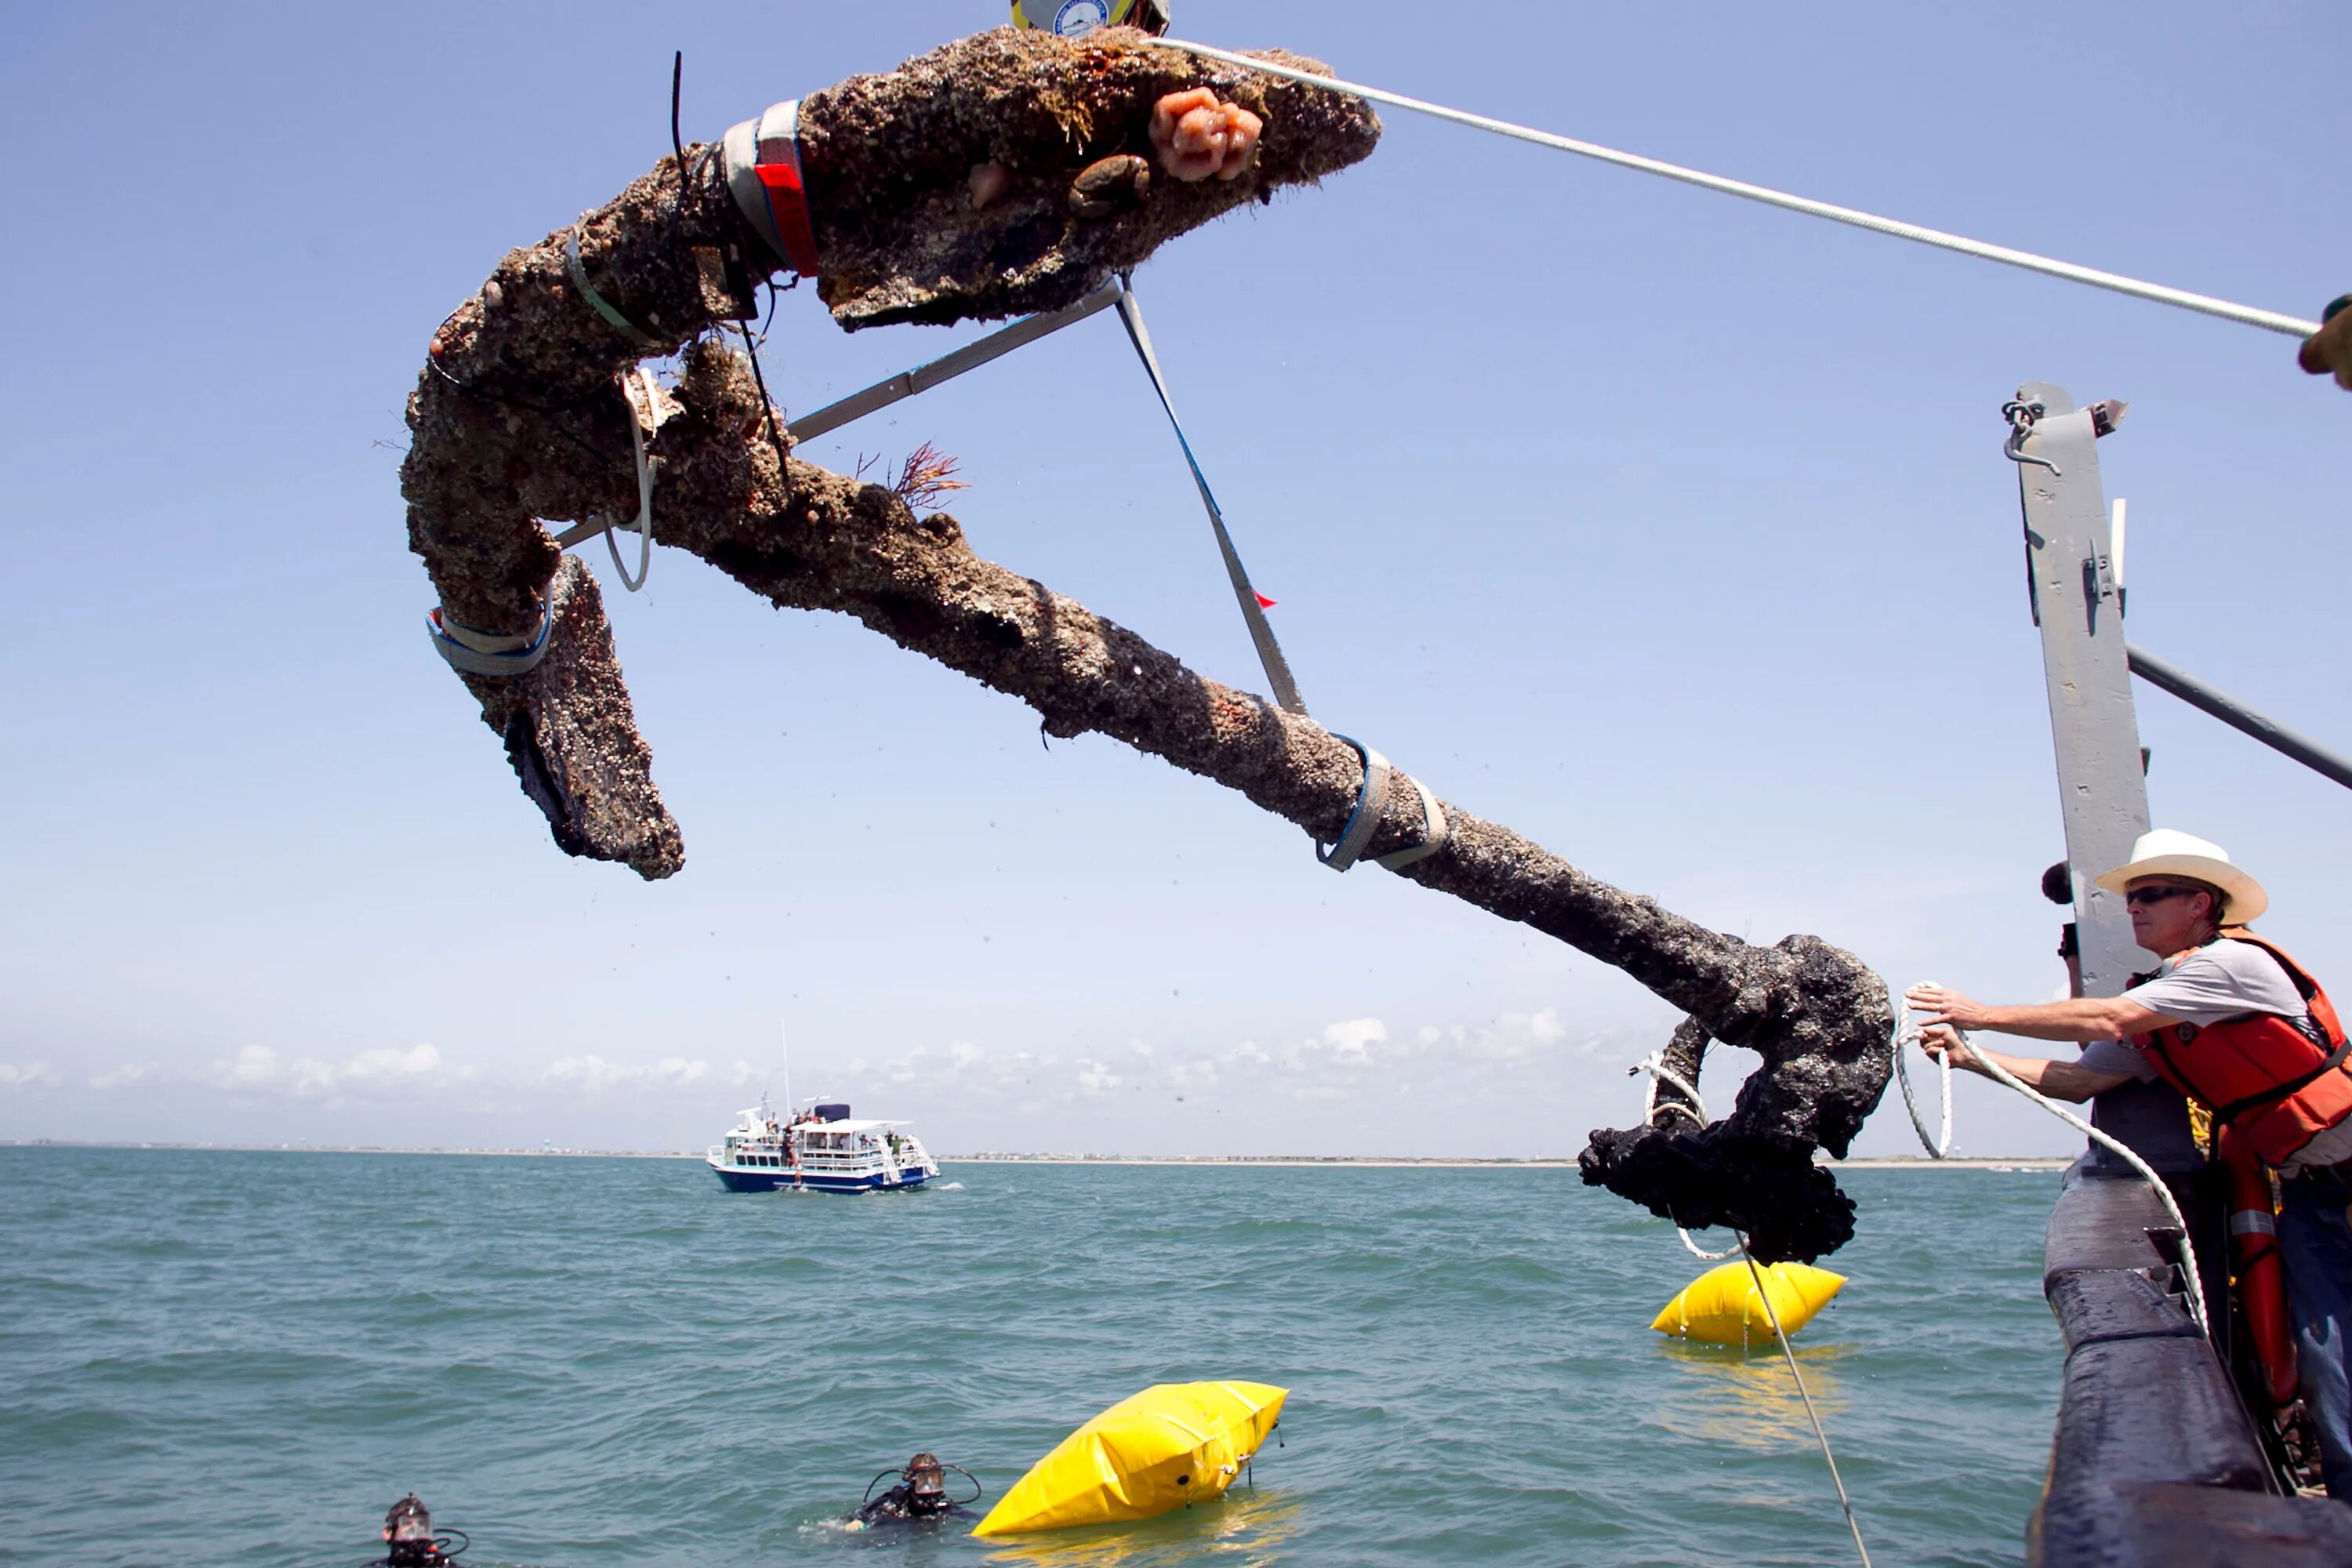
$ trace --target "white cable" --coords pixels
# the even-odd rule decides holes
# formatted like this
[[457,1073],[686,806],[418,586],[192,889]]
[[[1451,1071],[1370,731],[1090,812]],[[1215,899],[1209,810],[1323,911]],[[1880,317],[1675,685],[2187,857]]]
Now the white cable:
[[1184,52],[1331,91],[1425,114],[1464,125],[1802,214],[2299,338],[2319,331],[2319,323],[1991,244],[1709,174],[1191,42],[1163,37],[1156,42]]
[[[1634,1066],[1629,1072],[1647,1074],[1644,1107],[1644,1125],[1654,1125],[1661,1109],[1681,1113],[1704,1130],[1709,1121],[1702,1100],[1696,1087],[1664,1066],[1662,1050]],[[1716,1253],[1701,1247],[1685,1229],[1676,1226],[1677,1235],[1686,1250],[1702,1261],[1721,1262],[1739,1254],[1739,1246]],[[1657,1097],[1657,1086],[1662,1080],[1686,1096],[1690,1103],[1670,1102],[1661,1108]]]
[[[1971,1055],[1986,1074],[2074,1127],[2094,1142],[2125,1161],[2147,1182],[2180,1235],[2181,1260],[2187,1291],[2187,1310],[2201,1333],[2210,1339],[2212,1331],[2205,1315],[2200,1277],[2189,1226],[2162,1178],[2136,1152],[2025,1084],[1985,1053],[1973,1050],[1969,1033],[1953,1026],[1952,1032],[1963,1046],[1971,1046]],[[1906,1004],[1897,1016],[1895,1049],[1899,1055],[1904,1041],[1916,1038],[1916,1031],[1906,1029],[1911,1011]]]
[[[1747,1245],[1744,1233],[1734,1230],[1735,1247],[1712,1253],[1698,1247],[1687,1231],[1677,1226],[1677,1234],[1685,1248],[1703,1261],[1720,1262],[1737,1255],[1744,1259],[1790,1371],[1831,1475],[1864,1568],[1873,1567],[1825,1433],[1813,1406],[1786,1333],[1781,1325],[1765,1281]],[[1703,1100],[1696,1086],[1664,1066],[1663,1049],[1628,1068],[1629,1074],[1646,1074],[1644,1125],[1654,1124],[1661,1109],[1680,1112],[1704,1128],[1708,1121]],[[1662,1081],[1686,1096],[1690,1103],[1669,1102],[1662,1108],[1657,1100],[1657,1086]]]
[[1910,1010],[1906,1004],[1898,1008],[1893,1044],[1895,1073],[1907,1110],[1919,1139],[1932,1158],[1938,1160],[1948,1158],[1951,1148],[1953,1111],[1951,1079],[1952,1068],[1948,1054],[1939,1057],[1941,1111],[1939,1139],[1931,1141],[1918,1112],[1902,1047],[1906,1038],[1915,1037],[1917,1031],[1909,1028]]
[[1741,1235],[1738,1249],[1746,1263],[1792,1375],[1804,1407],[1811,1424],[1864,1568],[1872,1568],[1871,1561],[1823,1427],[1813,1406],[1787,1334],[1783,1330],[1761,1272]]
[[[630,396],[625,382],[624,394],[630,409],[631,431],[640,504],[635,522],[608,525],[604,531],[614,566],[626,590],[633,593],[642,590],[649,574],[650,551],[654,537],[653,494],[654,475],[645,449],[644,426],[638,417],[635,398]],[[634,581],[623,563],[615,535],[621,528],[635,528],[640,535],[640,561]],[[660,418],[659,388],[650,371],[640,367],[636,373],[647,401],[646,416],[657,426]]]

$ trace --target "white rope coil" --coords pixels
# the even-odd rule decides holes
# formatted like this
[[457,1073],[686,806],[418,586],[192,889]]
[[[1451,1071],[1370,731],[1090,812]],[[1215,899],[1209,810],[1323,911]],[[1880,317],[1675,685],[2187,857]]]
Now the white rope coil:
[[[2205,1316],[2200,1274],[2189,1223],[2161,1176],[2134,1151],[2060,1104],[2028,1086],[1984,1053],[1974,1050],[1968,1032],[1952,1026],[1953,1034],[1971,1053],[1985,1073],[2081,1131],[2091,1141],[2124,1161],[2147,1182],[2179,1235],[2188,1312],[2202,1334],[2210,1339],[2211,1328]],[[1895,1047],[1899,1067],[1903,1044],[1918,1039],[1918,1030],[1910,1025],[1911,1011],[1906,1005],[1897,1016]],[[1949,1089],[1946,1082],[1947,1137],[1948,1142]],[[1918,1127],[1922,1143],[1927,1142],[1924,1127]]]
[[[1644,1125],[1654,1125],[1661,1110],[1681,1113],[1703,1130],[1710,1121],[1697,1089],[1664,1065],[1662,1050],[1629,1068],[1629,1073],[1645,1074]],[[1710,1251],[1699,1246],[1687,1230],[1677,1225],[1675,1232],[1687,1251],[1702,1261],[1720,1262],[1741,1254],[1742,1244],[1722,1251]],[[1656,1089],[1662,1081],[1686,1096],[1689,1104],[1671,1100],[1661,1106]]]
[[1812,216],[2299,338],[2317,332],[2320,323],[2126,277],[1771,189],[1202,45],[1164,37],[1158,43],[1200,57],[1335,92],[1428,115],[1459,124]]
[[1937,1058],[1940,1070],[1940,1137],[1931,1140],[1919,1113],[1902,1047],[1906,1039],[1917,1038],[1918,1030],[1911,1024],[1912,1012],[1906,1002],[1898,1008],[1892,1045],[1895,1073],[1906,1105],[1920,1142],[1933,1159],[1941,1160],[1948,1157],[1952,1141],[1953,1117],[1951,1076],[1952,1068],[1948,1054]]

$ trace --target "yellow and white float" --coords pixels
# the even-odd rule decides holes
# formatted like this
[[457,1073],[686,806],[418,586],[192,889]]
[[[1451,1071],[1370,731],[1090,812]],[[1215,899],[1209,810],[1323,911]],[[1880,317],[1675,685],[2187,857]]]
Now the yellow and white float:
[[1287,1389],[1244,1381],[1157,1384],[1118,1403],[1086,1423],[1040,1460],[1000,1500],[973,1532],[988,1536],[1150,1518],[1187,1504],[1220,1497],[1244,1469],[1277,1423]]
[[[1773,1323],[1748,1265],[1745,1260],[1724,1264],[1703,1274],[1671,1300],[1650,1325],[1659,1332],[1684,1339],[1734,1345],[1773,1342]],[[1844,1276],[1800,1263],[1780,1262],[1757,1268],[1770,1293],[1770,1313],[1777,1313],[1782,1331],[1792,1336],[1837,1295],[1846,1282]]]

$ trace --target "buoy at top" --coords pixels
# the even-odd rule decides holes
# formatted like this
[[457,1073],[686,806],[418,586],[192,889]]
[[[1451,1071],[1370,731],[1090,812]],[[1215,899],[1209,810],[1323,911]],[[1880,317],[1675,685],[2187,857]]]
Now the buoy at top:
[[1050,31],[1065,38],[1078,39],[1102,26],[1134,26],[1155,35],[1166,33],[1170,23],[1166,0],[1012,0],[1011,19],[1015,26]]
[[1241,1475],[1277,1422],[1288,1390],[1252,1382],[1212,1382],[1154,1385],[1120,1402],[1087,1422],[1045,1457],[1005,1494],[974,1531],[981,1537],[1150,1518],[1189,1504],[1215,1500]]
[[[1673,1337],[1724,1344],[1772,1343],[1773,1325],[1747,1261],[1725,1263],[1700,1276],[1665,1305],[1650,1327]],[[1770,1292],[1770,1306],[1785,1333],[1793,1335],[1835,1297],[1846,1282],[1844,1276],[1804,1264],[1780,1261],[1758,1269]]]

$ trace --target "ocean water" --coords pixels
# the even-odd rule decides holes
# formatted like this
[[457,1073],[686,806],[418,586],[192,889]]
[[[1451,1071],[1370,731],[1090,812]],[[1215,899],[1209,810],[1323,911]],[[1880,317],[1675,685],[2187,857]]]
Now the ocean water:
[[[950,1163],[943,1190],[857,1198],[728,1194],[692,1161],[0,1148],[0,1560],[56,1566],[230,1561],[247,1568],[367,1563],[384,1508],[409,1489],[475,1539],[467,1564],[733,1568],[772,1563],[1151,1568],[1163,1564],[1836,1564],[1855,1561],[1826,1472],[1781,1360],[1668,1342],[1647,1321],[1700,1268],[1664,1226],[1560,1170],[1055,1166]],[[2061,1346],[2037,1289],[2042,1231],[2055,1173],[1861,1171],[1844,1176],[1862,1207],[1859,1239],[1830,1261],[1852,1282],[1795,1342],[1874,1554],[1882,1564],[2014,1563],[2046,1461]],[[960,1531],[841,1531],[868,1479],[929,1447],[999,1492],[1080,1420],[1153,1381],[1244,1377],[1289,1387],[1282,1442],[1256,1462],[1254,1489],[1139,1525],[985,1543]]]

